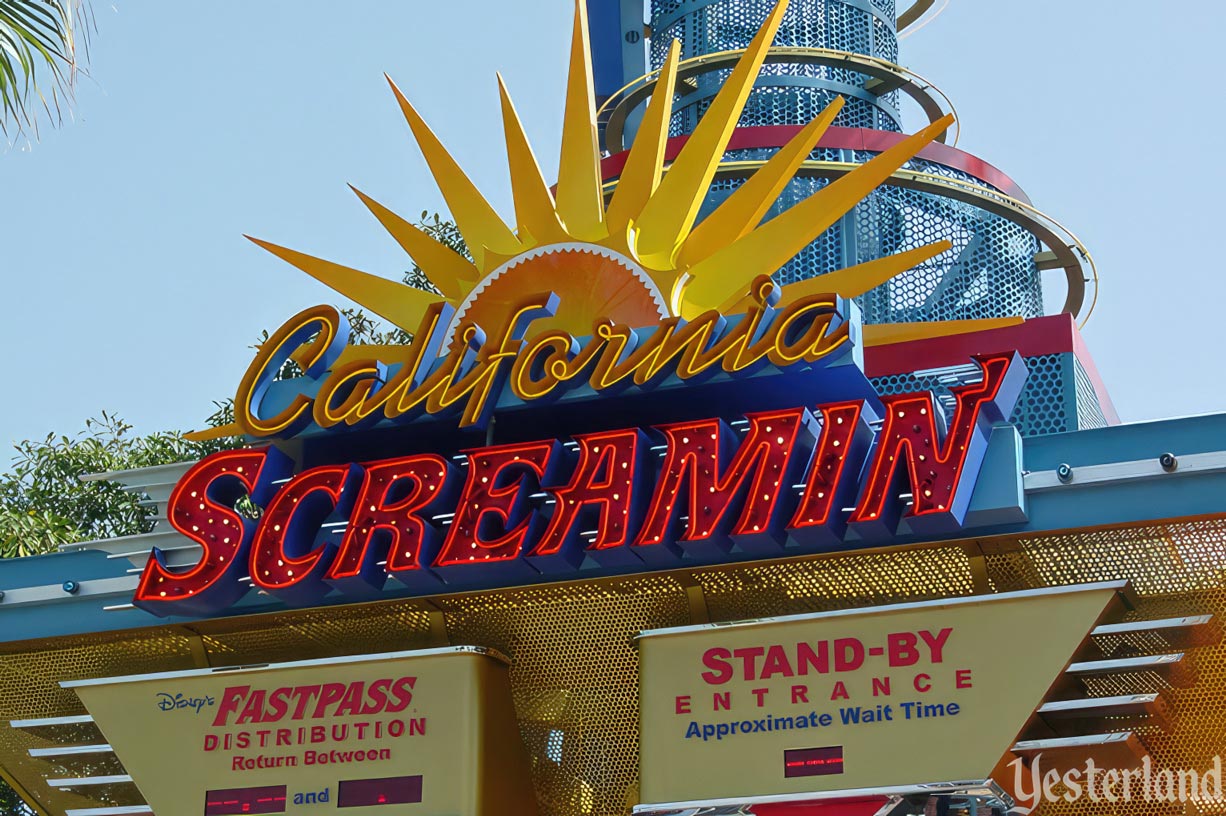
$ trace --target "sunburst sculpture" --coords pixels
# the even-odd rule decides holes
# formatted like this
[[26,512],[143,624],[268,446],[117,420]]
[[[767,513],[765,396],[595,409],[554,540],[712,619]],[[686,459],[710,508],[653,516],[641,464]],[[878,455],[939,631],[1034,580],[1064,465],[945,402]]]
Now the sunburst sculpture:
[[[388,81],[471,255],[471,260],[433,238],[359,190],[354,192],[439,290],[436,294],[256,239],[251,240],[369,310],[411,333],[431,304],[444,300],[457,307],[452,326],[468,320],[491,330],[501,324],[512,304],[546,289],[558,294],[561,306],[555,316],[533,325],[588,336],[594,320],[605,318],[640,328],[670,317],[690,319],[711,309],[736,314],[753,279],[774,273],[834,224],[953,123],[952,115],[931,124],[772,219],[763,218],[835,119],[844,102],[838,98],[702,221],[698,214],[787,8],[787,0],[779,1],[674,161],[668,165],[665,152],[681,43],[673,42],[620,177],[607,200],[598,141],[585,2],[577,0],[557,186],[547,184],[504,84],[499,76],[506,146],[516,220],[512,228],[498,215],[389,76]],[[943,241],[782,287],[783,303],[816,292],[854,298],[951,248]],[[990,328],[1002,321],[957,321],[953,323],[865,328],[868,344]]]

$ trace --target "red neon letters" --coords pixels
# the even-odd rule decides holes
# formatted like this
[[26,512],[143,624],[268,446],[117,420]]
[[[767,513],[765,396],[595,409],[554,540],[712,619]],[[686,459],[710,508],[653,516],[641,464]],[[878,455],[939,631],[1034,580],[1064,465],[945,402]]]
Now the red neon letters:
[[218,452],[195,465],[177,484],[169,500],[167,518],[174,529],[203,548],[204,554],[195,566],[186,570],[172,570],[166,562],[166,555],[157,549],[147,563],[136,592],[136,599],[151,601],[167,608],[172,604],[181,612],[202,614],[235,603],[246,591],[237,579],[246,574],[246,558],[255,524],[233,509],[243,496],[259,496],[260,489],[283,461],[261,449]]
[[872,430],[864,419],[864,403],[858,402],[824,406],[819,409],[822,425],[803,493],[790,524],[795,536],[806,543],[831,543],[841,538],[843,530],[841,509],[854,502],[857,485],[852,477],[845,477],[847,461],[860,461],[872,439]]
[[[751,414],[742,436],[717,419],[670,424],[654,429],[662,444],[653,447],[637,428],[576,436],[574,457],[557,441],[518,443],[468,451],[462,489],[459,476],[441,456],[424,454],[362,465],[329,465],[305,470],[270,494],[275,451],[237,451],[213,455],[191,469],[173,493],[168,510],[172,525],[204,549],[199,563],[181,571],[168,566],[160,553],[148,563],[134,603],[160,616],[236,603],[246,587],[238,581],[246,573],[256,586],[292,604],[311,603],[334,589],[360,597],[379,591],[390,574],[412,588],[436,588],[439,582],[463,587],[579,568],[589,556],[603,565],[665,565],[679,558],[719,558],[735,544],[749,555],[812,551],[840,541],[848,519],[859,533],[877,527],[892,532],[904,505],[900,497],[909,479],[913,505],[905,518],[914,532],[927,521],[956,526],[964,520],[991,426],[1017,396],[1019,357],[982,357],[983,383],[951,388],[958,403],[949,431],[941,441],[931,394],[883,397],[887,413],[874,446],[867,409],[860,402],[838,404]],[[247,493],[264,508],[257,524],[232,509]]]
[[531,560],[539,568],[547,569],[556,565],[577,567],[583,558],[581,531],[576,527],[587,510],[596,512],[596,536],[586,548],[597,554],[620,551],[627,544],[632,520],[631,513],[636,496],[635,485],[640,470],[639,450],[643,443],[643,434],[636,430],[628,430],[575,436],[579,458],[569,482],[563,486],[546,488],[555,504],[548,525],[531,554]]
[[356,465],[314,468],[297,475],[273,497],[258,526],[253,544],[251,578],[256,586],[291,603],[300,595],[305,600],[325,594],[322,578],[335,548],[329,537],[323,537],[321,543],[315,544],[324,521],[332,514],[347,517],[352,506],[353,486],[361,474]]
[[[670,523],[677,509],[684,509],[687,516],[684,535],[678,540],[685,550],[687,542],[710,542],[727,523],[733,500],[743,496],[741,512],[732,529],[732,536],[757,536],[771,533],[780,495],[789,488],[787,476],[806,412],[803,408],[786,411],[749,415],[749,432],[732,458],[726,454],[736,438],[720,419],[663,426],[657,429],[666,437],[667,450],[658,482],[635,545],[661,545],[670,539]],[[719,544],[726,552],[730,543],[725,541]],[[688,483],[688,495],[682,492],[682,485]]]
[[987,440],[980,420],[999,421],[998,411],[991,409],[1005,383],[1015,354],[978,358],[984,373],[981,383],[950,388],[956,400],[956,411],[943,444],[938,442],[935,405],[931,393],[882,396],[885,416],[871,463],[864,479],[863,497],[850,518],[850,523],[869,537],[880,538],[894,534],[898,513],[897,497],[899,476],[905,474],[912,495],[913,507],[909,517],[931,521],[933,533],[961,522],[969,503],[973,480],[965,481],[963,475],[968,456],[981,451]]
[[[438,547],[438,531],[422,514],[430,504],[443,499],[452,469],[442,457],[434,454],[423,454],[370,465],[365,468],[365,477],[354,501],[355,510],[351,522],[346,529],[338,553],[326,575],[328,583],[349,594],[364,595],[380,591],[388,574],[395,574],[404,584],[417,583],[426,572],[422,568],[433,561]],[[386,557],[386,571],[377,566]]]
[[536,517],[527,511],[527,492],[524,488],[530,474],[542,481],[555,452],[556,442],[543,442],[520,445],[507,445],[468,452],[468,474],[446,541],[434,565],[441,567],[455,566],[476,562],[503,562],[515,560],[523,552],[530,528]]

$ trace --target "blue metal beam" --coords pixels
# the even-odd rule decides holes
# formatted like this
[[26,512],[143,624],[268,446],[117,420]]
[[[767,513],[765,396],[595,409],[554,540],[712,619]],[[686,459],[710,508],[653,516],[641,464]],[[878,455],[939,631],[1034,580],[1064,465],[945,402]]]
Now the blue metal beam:
[[[1226,413],[1020,439],[1011,428],[997,429],[972,503],[970,523],[993,525],[974,529],[974,539],[1056,533],[1096,527],[1144,524],[1224,514],[1226,489]],[[91,550],[4,561],[0,566],[0,643],[188,623],[189,619],[159,619],[137,609],[125,608],[132,592],[116,588],[131,585],[130,561]],[[276,611],[285,607],[253,592],[228,612],[228,616]],[[1010,499],[1019,497],[1024,475],[1025,504],[1009,511]],[[897,544],[923,543],[933,540],[904,534]],[[1175,467],[1165,468],[1158,461],[1164,453],[1174,454]],[[576,577],[625,574],[631,571],[601,570]],[[1055,474],[1067,465],[1067,484]],[[67,581],[76,584],[76,593],[64,589]],[[388,598],[399,595],[389,584]]]

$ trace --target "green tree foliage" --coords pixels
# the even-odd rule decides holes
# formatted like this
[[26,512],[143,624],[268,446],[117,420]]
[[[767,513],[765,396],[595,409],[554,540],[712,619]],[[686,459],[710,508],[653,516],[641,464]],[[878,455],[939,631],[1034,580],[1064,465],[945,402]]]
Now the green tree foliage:
[[[131,426],[104,411],[100,417],[86,420],[84,430],[72,436],[50,435],[43,439],[16,443],[16,456],[10,470],[0,476],[0,557],[26,556],[53,551],[62,544],[144,533],[153,528],[149,510],[139,505],[140,496],[123,491],[116,483],[101,481],[81,481],[81,476],[192,460],[237,443],[234,439],[200,443],[185,440],[178,432],[161,432],[143,436],[133,435]],[[221,412],[212,421],[221,420]]]
[[[453,221],[443,218],[437,213],[432,214],[423,210],[420,221],[416,226],[437,241],[447,246],[471,261],[472,257],[457,224]],[[437,288],[428,280],[422,269],[414,264],[413,270],[405,274],[405,283],[427,291],[438,292]]]
[[0,131],[7,135],[11,126],[19,133],[29,128],[36,133],[40,108],[53,123],[60,120],[64,103],[70,98],[76,75],[80,69],[78,49],[85,44],[85,34],[88,30],[88,8],[84,0],[0,0]]
[[[28,128],[36,132],[39,107],[54,121],[59,122],[63,101],[69,97],[78,69],[78,32],[85,32],[86,7],[81,0],[0,0],[0,131],[7,136],[11,128],[19,133]],[[9,500],[14,491],[20,496],[23,492],[19,487],[23,478],[46,486],[53,477],[47,468],[39,468],[35,460],[40,458],[29,442],[18,446],[18,465],[29,467],[24,476],[6,474],[0,482],[0,556],[20,555],[56,547],[63,541],[80,540],[81,531],[75,528],[73,519],[61,515],[53,508],[39,508],[27,502],[23,514]],[[0,816],[29,816],[33,812],[9,786],[0,781]]]

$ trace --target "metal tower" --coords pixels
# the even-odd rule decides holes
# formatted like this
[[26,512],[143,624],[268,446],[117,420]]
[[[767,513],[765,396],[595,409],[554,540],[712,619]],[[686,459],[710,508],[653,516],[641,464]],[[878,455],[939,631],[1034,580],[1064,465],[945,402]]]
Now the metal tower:
[[[975,320],[981,328],[1044,315],[1044,281],[1068,292],[1061,311],[1083,321],[1092,310],[1097,278],[1089,253],[1067,229],[1035,208],[1024,191],[1004,173],[982,159],[958,149],[956,125],[940,144],[935,143],[779,271],[777,279],[783,285],[945,239],[954,247],[931,262],[901,275],[859,299],[866,324],[899,324]],[[927,80],[898,64],[899,37],[932,14],[933,1],[873,0],[793,0],[703,208],[708,213],[838,95],[846,103],[831,129],[766,217],[771,218],[902,139],[902,133],[954,111],[951,101]],[[654,90],[670,42],[682,42],[682,61],[676,86],[671,135],[677,144],[693,131],[738,57],[776,3],[771,0],[589,0],[597,97],[603,145],[613,155],[630,145],[638,118]],[[1046,433],[1101,425],[1112,412],[1100,408],[1082,363],[1070,357],[1066,365],[1049,362],[1052,399],[1062,407],[1033,412],[1055,416],[1025,429],[1027,433]],[[916,382],[909,378],[895,387],[911,387]]]

